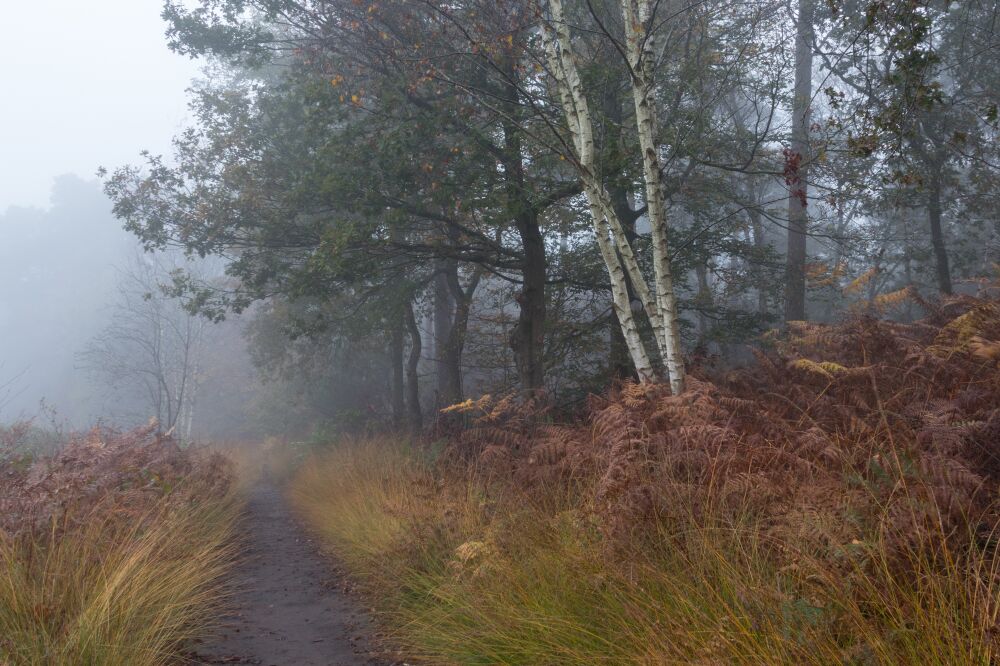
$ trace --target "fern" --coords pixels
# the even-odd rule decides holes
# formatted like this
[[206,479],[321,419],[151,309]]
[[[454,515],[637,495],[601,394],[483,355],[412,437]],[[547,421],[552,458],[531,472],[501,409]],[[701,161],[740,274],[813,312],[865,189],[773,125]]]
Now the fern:
[[[783,337],[772,333],[751,366],[711,379],[695,368],[685,393],[673,396],[665,386],[622,381],[604,395],[588,397],[583,413],[553,424],[551,404],[508,397],[474,402],[482,413],[460,437],[461,445],[493,469],[512,470],[511,481],[529,489],[573,480],[587,490],[581,508],[593,514],[612,548],[626,547],[645,521],[682,524],[693,515],[711,515],[722,522],[744,520],[747,510],[765,525],[776,543],[790,542],[812,549],[846,576],[858,573],[843,560],[860,532],[884,544],[893,566],[903,566],[905,554],[924,547],[932,534],[945,534],[955,548],[1000,526],[1000,512],[993,498],[1000,495],[1000,369],[1000,301],[966,296],[928,301],[909,288],[875,298],[876,309],[886,309],[912,298],[928,315],[921,321],[902,324],[859,313],[836,325],[792,321]],[[788,566],[792,551],[776,546],[772,556]]]

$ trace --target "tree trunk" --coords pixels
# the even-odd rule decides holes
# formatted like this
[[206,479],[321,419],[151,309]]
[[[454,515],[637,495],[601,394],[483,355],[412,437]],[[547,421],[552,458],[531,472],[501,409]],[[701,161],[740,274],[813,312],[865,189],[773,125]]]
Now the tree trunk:
[[650,0],[622,0],[628,58],[632,76],[632,89],[637,130],[642,156],[647,212],[651,230],[656,305],[662,319],[664,363],[674,395],[683,392],[685,383],[685,371],[679,330],[678,311],[674,289],[669,250],[667,212],[656,140],[656,110],[653,95],[653,67],[655,59],[655,34]]
[[449,386],[450,382],[448,362],[447,342],[451,334],[453,301],[448,284],[448,271],[457,269],[454,263],[446,259],[436,261],[436,272],[433,283],[433,353],[436,381],[437,398],[435,407],[439,409],[456,402]]
[[622,333],[621,325],[617,317],[616,311],[612,309],[609,319],[609,354],[608,358],[609,370],[612,378],[621,379],[634,378],[635,374],[629,359],[628,349]]
[[[906,238],[904,242],[904,253],[903,257],[904,279],[906,285],[912,288],[914,284],[912,269],[912,263],[910,239]],[[907,297],[903,322],[910,323],[914,322],[913,307],[914,299]]]
[[596,235],[599,248],[609,272],[614,310],[621,327],[624,339],[634,365],[641,381],[652,381],[655,376],[654,369],[638,330],[632,310],[632,304],[629,296],[625,273],[618,255],[609,237],[608,225],[603,215],[596,207],[592,207],[592,216],[597,222]]
[[[629,351],[616,310],[612,307],[609,335],[609,368],[611,376],[618,379],[638,378],[630,360]],[[635,223],[637,216],[631,204],[626,183],[627,179],[623,177],[610,185],[609,194],[615,212],[621,221],[629,244],[636,238]],[[609,118],[613,127],[608,129],[608,138],[619,149],[623,149],[620,128],[622,118],[621,107],[606,99],[605,113]],[[627,280],[627,289],[631,305],[638,300],[631,280]],[[617,101],[617,96],[612,94],[608,96]],[[619,261],[623,260],[619,252]]]
[[[671,272],[664,191],[655,138],[655,105],[652,93],[654,46],[652,3],[648,0],[623,0],[621,5],[626,33],[627,52],[645,184],[645,196],[652,234],[654,282],[650,288],[640,270],[624,228],[599,174],[595,154],[592,120],[579,72],[568,26],[564,19],[561,0],[548,0],[551,20],[542,25],[551,73],[556,82],[557,93],[571,133],[575,150],[574,161],[590,205],[596,237],[610,277],[614,305],[630,355],[642,381],[654,379],[653,369],[635,324],[625,276],[629,279],[653,329],[656,343],[673,391],[678,394],[684,390],[685,372],[680,340],[677,306]],[[614,245],[609,251],[608,235]]]
[[521,238],[524,252],[523,286],[515,298],[520,308],[518,321],[510,337],[510,345],[513,350],[522,388],[531,393],[544,388],[544,333],[546,314],[545,289],[547,265],[543,238],[534,215],[527,215],[528,219],[518,222],[517,228]]
[[786,268],[785,321],[805,320],[805,267],[806,261],[808,217],[806,208],[808,189],[809,154],[808,133],[810,125],[810,107],[812,92],[812,69],[814,32],[813,19],[814,9],[812,0],[799,0],[796,24],[795,59],[795,74],[790,153],[786,159],[786,180],[789,187]]
[[[549,7],[552,13],[552,24],[546,26],[546,44],[551,71],[556,81],[559,98],[571,132],[576,153],[577,167],[589,205],[596,239],[610,278],[613,305],[630,357],[642,381],[652,380],[655,375],[648,355],[635,323],[626,281],[626,269],[631,278],[654,329],[658,334],[661,327],[657,309],[638,266],[622,225],[614,210],[609,196],[597,177],[592,121],[575,60],[568,28],[563,20],[561,0],[549,0]],[[658,343],[662,337],[656,334]]]
[[953,289],[950,274],[949,260],[944,238],[942,224],[942,186],[939,166],[935,166],[931,180],[928,195],[928,214],[932,245],[935,257],[937,278],[939,289],[943,294],[953,294]]
[[698,346],[704,347],[709,333],[709,321],[705,311],[713,306],[713,298],[711,289],[708,278],[708,268],[706,262],[699,262],[695,267],[696,276],[698,287],[697,301],[698,307],[697,317],[698,321]]
[[501,125],[503,134],[502,159],[505,206],[521,240],[523,250],[522,287],[515,297],[519,310],[518,320],[509,335],[509,345],[513,353],[522,390],[530,394],[544,389],[544,338],[545,334],[547,261],[544,240],[539,224],[539,213],[535,208],[525,177],[524,166],[524,153],[521,137],[523,129],[517,122],[523,114],[519,84],[521,77],[518,63],[512,52],[501,64],[505,76],[497,92],[504,115]]
[[412,432],[419,432],[422,428],[422,414],[419,396],[418,371],[422,345],[421,336],[415,318],[412,303],[407,301],[404,310],[405,323],[410,339],[410,350],[406,366],[406,398],[409,426]]
[[766,319],[769,313],[767,299],[769,284],[767,272],[761,265],[761,259],[764,255],[766,250],[766,244],[760,210],[756,207],[760,203],[755,201],[754,208],[750,209],[748,214],[750,219],[751,225],[752,240],[757,257],[757,264],[754,268],[757,294],[757,313],[762,319]]
[[481,269],[477,267],[473,272],[467,287],[463,288],[459,279],[457,264],[454,264],[447,274],[447,280],[453,303],[455,304],[450,331],[444,347],[444,364],[446,373],[445,394],[450,404],[455,404],[464,400],[464,383],[462,362],[467,329],[474,295],[482,275]]
[[389,354],[392,374],[391,381],[391,406],[393,425],[397,429],[402,427],[405,416],[404,379],[404,326],[403,315],[401,311],[391,324]]
[[452,269],[447,274],[447,282],[455,307],[449,334],[444,346],[444,367],[446,374],[446,380],[444,386],[444,394],[449,404],[456,404],[462,401],[464,397],[462,360],[467,329],[474,295],[482,275],[482,270],[478,267],[474,270],[467,287],[463,288],[459,279],[457,264],[453,264]]

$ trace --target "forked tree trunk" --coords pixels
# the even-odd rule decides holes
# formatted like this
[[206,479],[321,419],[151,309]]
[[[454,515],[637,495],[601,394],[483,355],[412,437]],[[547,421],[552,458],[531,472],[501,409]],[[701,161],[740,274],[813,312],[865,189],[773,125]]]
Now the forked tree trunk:
[[592,122],[588,104],[579,74],[568,28],[564,20],[561,0],[548,0],[551,22],[544,24],[547,54],[560,102],[573,138],[576,165],[589,203],[597,241],[610,278],[613,303],[630,356],[642,381],[653,380],[656,374],[637,328],[629,296],[627,274],[653,328],[654,336],[674,393],[683,392],[685,375],[677,322],[677,309],[670,268],[665,205],[654,135],[655,115],[648,72],[642,73],[649,61],[641,56],[649,41],[636,38],[636,30],[646,30],[634,24],[640,15],[649,18],[650,5],[641,1],[639,6],[628,0],[622,0],[629,38],[629,62],[632,74],[633,91],[642,152],[646,197],[653,237],[654,271],[654,288],[650,289],[640,270],[629,240],[607,192],[597,175]]
[[467,329],[474,295],[482,276],[482,270],[479,266],[473,271],[467,286],[463,288],[460,282],[456,264],[453,270],[449,270],[446,277],[448,286],[455,306],[452,314],[450,331],[444,346],[444,365],[446,372],[445,395],[450,404],[457,404],[464,399],[462,362]]
[[[576,65],[568,29],[563,19],[561,0],[549,0],[553,24],[547,36],[546,43],[551,70],[555,78],[560,99],[573,139],[579,172],[589,204],[597,242],[610,277],[613,305],[629,354],[642,381],[652,380],[654,375],[648,354],[638,332],[631,309],[622,263],[634,258],[629,247],[623,248],[621,260],[609,235],[613,224],[609,218],[610,200],[600,190],[595,168],[593,130],[588,106]],[[625,235],[619,223],[620,234]],[[612,220],[618,221],[612,212]]]
[[654,282],[657,309],[663,318],[662,326],[664,361],[673,393],[678,394],[684,390],[685,369],[681,350],[677,308],[671,270],[666,206],[657,145],[655,139],[656,116],[653,96],[653,75],[655,36],[652,32],[651,0],[622,0],[627,51],[632,82],[632,89],[643,168],[647,207],[652,239]]

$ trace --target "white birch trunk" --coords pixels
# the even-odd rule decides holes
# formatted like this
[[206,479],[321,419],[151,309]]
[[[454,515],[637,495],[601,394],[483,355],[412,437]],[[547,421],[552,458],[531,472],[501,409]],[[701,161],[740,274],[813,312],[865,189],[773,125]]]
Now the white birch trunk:
[[656,301],[663,320],[662,326],[664,361],[673,393],[678,394],[684,390],[685,373],[680,343],[677,308],[670,263],[666,206],[655,135],[655,103],[653,97],[652,73],[655,55],[652,36],[647,33],[651,18],[649,0],[621,0],[625,29],[627,54],[632,81],[632,88],[637,129],[642,157],[648,215],[651,230]]
[[[608,204],[608,200],[596,177],[592,120],[572,50],[569,33],[562,18],[561,0],[550,0],[555,26],[553,30],[546,29],[546,45],[550,68],[555,78],[560,99],[572,136],[581,178],[590,207],[596,238],[610,278],[614,308],[622,330],[630,356],[642,381],[651,381],[655,375],[653,367],[638,330],[630,304],[624,270],[614,246],[627,246],[627,252],[621,252],[632,279],[642,300],[651,303],[647,287],[638,270],[638,265],[624,235],[622,226]],[[616,240],[612,245],[611,236]]]
[[655,379],[655,372],[640,335],[632,311],[623,269],[610,239],[607,222],[599,215],[599,211],[593,209],[592,214],[595,220],[600,220],[595,226],[597,241],[611,279],[613,303],[629,351],[641,381],[651,381]]
[[677,308],[670,267],[666,208],[655,140],[655,110],[651,94],[653,47],[651,40],[644,39],[645,25],[649,23],[650,6],[648,0],[622,0],[637,126],[642,152],[647,205],[653,243],[654,289],[649,288],[608,195],[597,175],[591,116],[576,64],[569,31],[564,19],[561,0],[548,0],[552,24],[543,24],[549,63],[573,139],[578,169],[590,207],[598,243],[612,282],[612,294],[628,349],[643,380],[652,377],[653,369],[638,333],[629,303],[625,278],[626,271],[647,315],[674,394],[684,391],[685,374],[679,334]]

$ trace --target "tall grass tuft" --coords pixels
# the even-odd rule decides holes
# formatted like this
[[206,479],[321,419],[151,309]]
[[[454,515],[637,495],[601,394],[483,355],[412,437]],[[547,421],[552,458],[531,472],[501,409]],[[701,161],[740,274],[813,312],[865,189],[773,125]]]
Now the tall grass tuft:
[[710,367],[692,367],[680,395],[660,382],[619,382],[569,415],[541,395],[485,396],[450,406],[435,431],[447,436],[442,455],[433,465],[389,442],[342,446],[302,470],[293,485],[297,503],[372,590],[407,644],[436,663],[570,664],[579,663],[778,664],[990,664],[1000,660],[997,530],[1000,525],[1000,358],[1000,303],[994,285],[975,295],[957,295],[931,303],[909,288],[904,295],[925,311],[923,320],[907,323],[877,318],[878,303],[834,324],[791,322],[784,333],[765,336],[751,366],[723,373]]
[[142,522],[122,525],[114,519],[96,518],[69,532],[56,532],[32,539],[0,539],[0,657],[7,664],[67,665],[86,664],[114,666],[171,664],[187,640],[201,636],[210,628],[223,598],[222,577],[233,557],[235,504],[230,501],[179,508],[154,507]]
[[190,640],[209,632],[227,594],[223,577],[234,558],[238,498],[229,488],[228,473],[220,459],[182,450],[146,429],[127,433],[96,430],[76,438],[55,456],[35,459],[30,466],[0,468],[7,483],[0,494],[6,512],[0,521],[0,664],[7,666],[148,666],[177,663]]

